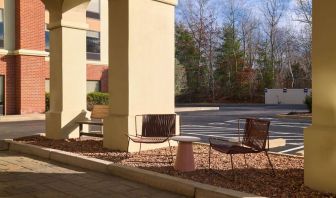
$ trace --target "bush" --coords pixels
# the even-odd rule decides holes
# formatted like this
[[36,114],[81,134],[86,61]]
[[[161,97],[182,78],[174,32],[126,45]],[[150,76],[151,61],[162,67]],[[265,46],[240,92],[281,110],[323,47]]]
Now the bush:
[[[107,105],[109,100],[109,97],[107,93],[95,92],[87,94],[87,108],[90,112],[92,109],[94,104],[95,105]],[[46,92],[45,97],[46,112],[50,110],[50,94]]]
[[46,112],[49,111],[50,107],[50,94],[49,93],[45,93],[45,110]]
[[108,105],[109,101],[109,97],[108,93],[96,92],[92,92],[87,95],[87,108],[90,112],[92,109],[94,104],[95,105]]
[[305,104],[307,105],[307,109],[308,107],[310,114],[312,111],[312,94],[308,95],[307,95],[305,99]]

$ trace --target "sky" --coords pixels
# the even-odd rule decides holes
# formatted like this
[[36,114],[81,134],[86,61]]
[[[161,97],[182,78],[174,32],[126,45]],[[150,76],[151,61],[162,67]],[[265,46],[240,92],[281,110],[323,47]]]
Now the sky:
[[[293,20],[295,18],[295,14],[293,10],[293,9],[296,5],[296,1],[294,0],[281,0],[285,5],[285,12],[279,25],[282,26],[286,26],[290,25],[296,28],[296,29],[300,29],[302,25],[297,22]],[[252,11],[254,16],[262,20],[263,16],[262,8],[267,0],[233,0],[242,4],[248,9]],[[226,18],[222,15],[225,15],[226,5],[227,0],[210,0],[212,5],[218,10],[219,10],[219,18],[225,19]],[[177,7],[176,16],[178,20],[181,17],[180,14],[183,3],[187,0],[179,0],[179,4]],[[190,0],[193,1],[195,0]]]

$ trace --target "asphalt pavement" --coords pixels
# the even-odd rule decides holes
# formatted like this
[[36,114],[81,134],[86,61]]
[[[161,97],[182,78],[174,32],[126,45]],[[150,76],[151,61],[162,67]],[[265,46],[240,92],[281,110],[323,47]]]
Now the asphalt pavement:
[[16,121],[6,122],[0,121],[0,140],[3,139],[11,139],[20,137],[29,136],[45,132],[45,121],[43,120],[26,120],[22,121]]
[[[234,138],[238,137],[237,130],[237,119],[245,117],[254,117],[268,119],[271,121],[270,134],[270,139],[281,138],[286,139],[286,146],[271,149],[271,151],[289,154],[295,154],[299,151],[303,150],[303,129],[311,125],[311,120],[303,118],[301,119],[279,118],[277,114],[285,114],[291,112],[307,112],[305,105],[253,105],[225,105],[220,107],[219,110],[205,111],[178,112],[181,118],[181,133],[184,135],[190,135],[200,137],[203,142],[208,142],[208,138],[212,136],[226,138]],[[29,120],[18,121],[20,120],[14,122],[0,121],[0,139],[21,137],[45,132],[45,120]]]
[[[311,120],[306,118],[285,118],[277,116],[280,114],[286,114],[290,112],[307,112],[306,105],[255,105],[229,105],[221,106],[218,111],[179,112],[181,119],[181,135],[190,135],[200,137],[203,142],[208,142],[208,137],[218,137],[228,139],[239,137],[237,131],[239,118],[253,117],[258,118],[267,119],[271,121],[270,132],[270,139],[282,138],[286,139],[286,146],[274,148],[270,151],[288,154],[296,154],[304,149],[303,140],[303,129],[311,125]],[[243,123],[241,123],[241,128],[243,128]]]

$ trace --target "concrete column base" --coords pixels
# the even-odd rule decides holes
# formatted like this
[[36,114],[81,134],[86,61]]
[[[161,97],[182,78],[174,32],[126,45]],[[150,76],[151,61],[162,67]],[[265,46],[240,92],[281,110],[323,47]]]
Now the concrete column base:
[[127,151],[128,141],[128,139],[126,135],[128,134],[129,130],[134,131],[135,131],[135,127],[129,127],[129,123],[134,123],[134,116],[121,116],[116,115],[114,116],[110,116],[104,119],[104,136],[103,143],[104,147],[112,150],[119,151]]
[[82,110],[84,111],[79,111],[47,112],[46,115],[46,137],[52,139],[62,139],[75,138],[79,138],[79,129],[78,124],[75,122],[79,120],[84,120],[86,115],[86,111]]
[[[104,119],[104,139],[103,141],[104,147],[116,151],[120,151],[139,152],[140,144],[132,142],[133,141],[128,142],[127,134],[136,135],[135,124],[135,116],[129,116],[115,115]],[[169,146],[168,142],[157,144],[141,144],[141,148],[142,151],[155,149],[160,148],[167,147]],[[176,116],[176,135],[180,135],[179,122],[179,116]],[[138,133],[141,133],[141,121],[138,120],[137,127]],[[170,143],[171,146],[177,146],[177,142],[171,140]]]
[[314,125],[304,130],[304,144],[305,146],[304,151],[305,155],[304,174],[304,181],[305,185],[309,187],[320,191],[336,193],[336,131],[336,127],[332,127],[318,126]]

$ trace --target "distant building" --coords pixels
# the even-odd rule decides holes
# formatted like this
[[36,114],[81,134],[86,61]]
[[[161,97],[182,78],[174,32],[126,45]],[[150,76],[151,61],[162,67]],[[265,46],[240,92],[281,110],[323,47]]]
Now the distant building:
[[[41,113],[45,111],[45,92],[49,92],[49,39],[50,35],[47,26],[49,22],[49,14],[41,0],[0,0],[0,115],[22,114],[33,113]],[[87,33],[87,92],[99,91],[106,92],[107,88],[108,40],[108,22],[107,0],[91,0],[87,10],[87,22],[89,26]]]

